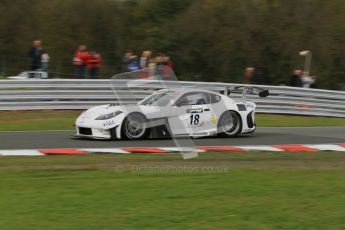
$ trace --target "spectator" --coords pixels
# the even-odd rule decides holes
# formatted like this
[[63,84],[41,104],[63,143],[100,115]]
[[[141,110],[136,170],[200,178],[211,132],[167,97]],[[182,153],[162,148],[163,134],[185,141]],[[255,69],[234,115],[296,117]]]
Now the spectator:
[[173,69],[173,62],[172,62],[170,57],[168,56],[165,57],[165,62],[166,64],[165,65],[171,69]]
[[82,79],[85,78],[85,73],[87,61],[89,57],[89,53],[87,51],[87,47],[84,45],[80,45],[77,51],[75,52],[73,60],[73,64],[75,67],[76,71],[76,75],[78,79]]
[[169,56],[165,56],[164,59],[164,65],[163,76],[164,80],[176,80],[176,76],[174,74],[172,70],[173,66],[173,64]]
[[300,70],[294,70],[293,74],[291,75],[290,82],[290,86],[295,87],[302,87],[303,85],[301,77],[302,73],[302,71]]
[[129,58],[128,69],[130,71],[136,71],[140,69],[139,64],[138,56],[137,55],[133,53]]
[[50,57],[48,53],[47,54],[46,50],[43,49],[42,52],[41,59],[42,69],[44,72],[48,72],[49,64]]
[[303,88],[310,88],[312,84],[316,83],[315,82],[315,79],[312,77],[308,71],[304,71],[301,77],[302,82],[303,84]]
[[150,58],[148,61],[148,68],[154,68],[156,65],[156,58]]
[[87,61],[88,71],[89,69],[89,74],[91,79],[97,79],[98,77],[100,67],[102,60],[102,59],[101,55],[96,52],[98,51],[92,50],[89,55],[89,57]]
[[244,76],[244,84],[251,84],[253,76],[254,76],[254,70],[256,70],[252,67],[248,67],[245,69]]
[[34,40],[31,48],[28,55],[29,57],[29,65],[30,65],[29,69],[32,71],[36,71],[36,70],[41,68],[41,58],[42,52],[41,41],[39,40]]
[[132,50],[130,50],[126,52],[123,58],[123,62],[125,66],[126,71],[135,71],[140,69],[138,57]]
[[169,56],[168,56],[164,54],[160,54],[157,58],[157,66],[159,66],[157,75],[161,77],[159,78],[166,80],[171,79],[172,76],[174,78],[172,70],[173,66],[173,64]]
[[133,51],[131,50],[127,50],[122,59],[123,66],[123,70],[126,71],[128,71],[128,65],[130,61],[130,57],[133,55]]
[[153,52],[146,50],[148,51],[143,51],[141,56],[140,59],[140,68],[143,69],[148,68],[149,66],[149,61],[151,57],[152,53]]
[[161,53],[158,53],[160,54],[156,57],[155,62],[156,60],[156,65],[158,66],[162,66],[166,64],[165,61],[166,61],[165,56],[166,58],[165,54]]
[[155,76],[156,59],[157,58],[152,58],[152,56],[148,61],[148,70],[146,76],[146,78],[151,78],[151,77]]

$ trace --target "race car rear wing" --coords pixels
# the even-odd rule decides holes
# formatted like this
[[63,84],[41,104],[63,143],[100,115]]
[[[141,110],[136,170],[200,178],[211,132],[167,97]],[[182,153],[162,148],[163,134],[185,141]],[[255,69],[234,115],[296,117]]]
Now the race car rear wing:
[[221,93],[229,97],[232,92],[238,93],[242,93],[241,99],[242,103],[246,101],[246,97],[248,93],[255,94],[259,96],[260,97],[265,97],[269,96],[269,90],[254,86],[226,86],[224,91],[221,91]]

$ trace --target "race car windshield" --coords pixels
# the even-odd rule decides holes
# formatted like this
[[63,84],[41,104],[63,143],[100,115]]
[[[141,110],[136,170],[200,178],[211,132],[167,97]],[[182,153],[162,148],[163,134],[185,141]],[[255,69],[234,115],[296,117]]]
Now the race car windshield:
[[169,105],[172,100],[176,97],[176,94],[174,92],[170,91],[161,93],[155,94],[153,94],[149,96],[140,103],[140,105],[148,105],[157,106],[161,106],[161,107]]

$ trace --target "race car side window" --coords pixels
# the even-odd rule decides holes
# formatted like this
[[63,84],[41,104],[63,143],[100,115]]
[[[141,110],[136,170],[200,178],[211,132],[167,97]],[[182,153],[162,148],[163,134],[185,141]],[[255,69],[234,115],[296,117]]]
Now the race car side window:
[[221,100],[221,96],[214,94],[210,93],[210,98],[211,104],[213,104],[217,103]]
[[209,97],[208,93],[200,92],[193,92],[191,93],[187,93],[180,98],[176,103],[176,106],[182,106],[195,105],[199,105],[210,104],[210,95]]

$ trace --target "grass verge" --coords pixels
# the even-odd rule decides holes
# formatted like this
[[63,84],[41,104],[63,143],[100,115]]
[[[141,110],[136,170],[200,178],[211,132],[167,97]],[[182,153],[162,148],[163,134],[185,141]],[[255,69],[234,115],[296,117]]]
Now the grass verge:
[[245,154],[213,153],[203,154],[197,159],[184,161],[177,155],[156,156],[152,155],[122,155],[23,157],[0,157],[0,207],[3,211],[0,217],[0,229],[161,229],[335,229],[344,227],[345,198],[343,178],[345,177],[345,153],[271,153],[258,152]]
[[[70,130],[74,129],[73,125],[76,119],[81,112],[82,111],[61,111],[41,110],[39,111],[14,111],[6,112],[4,111],[0,112],[0,131],[24,131],[47,130]],[[277,115],[263,114],[257,114],[256,121],[257,125],[261,127],[301,127],[334,126],[345,126],[345,118],[331,118],[327,117],[305,116]]]

